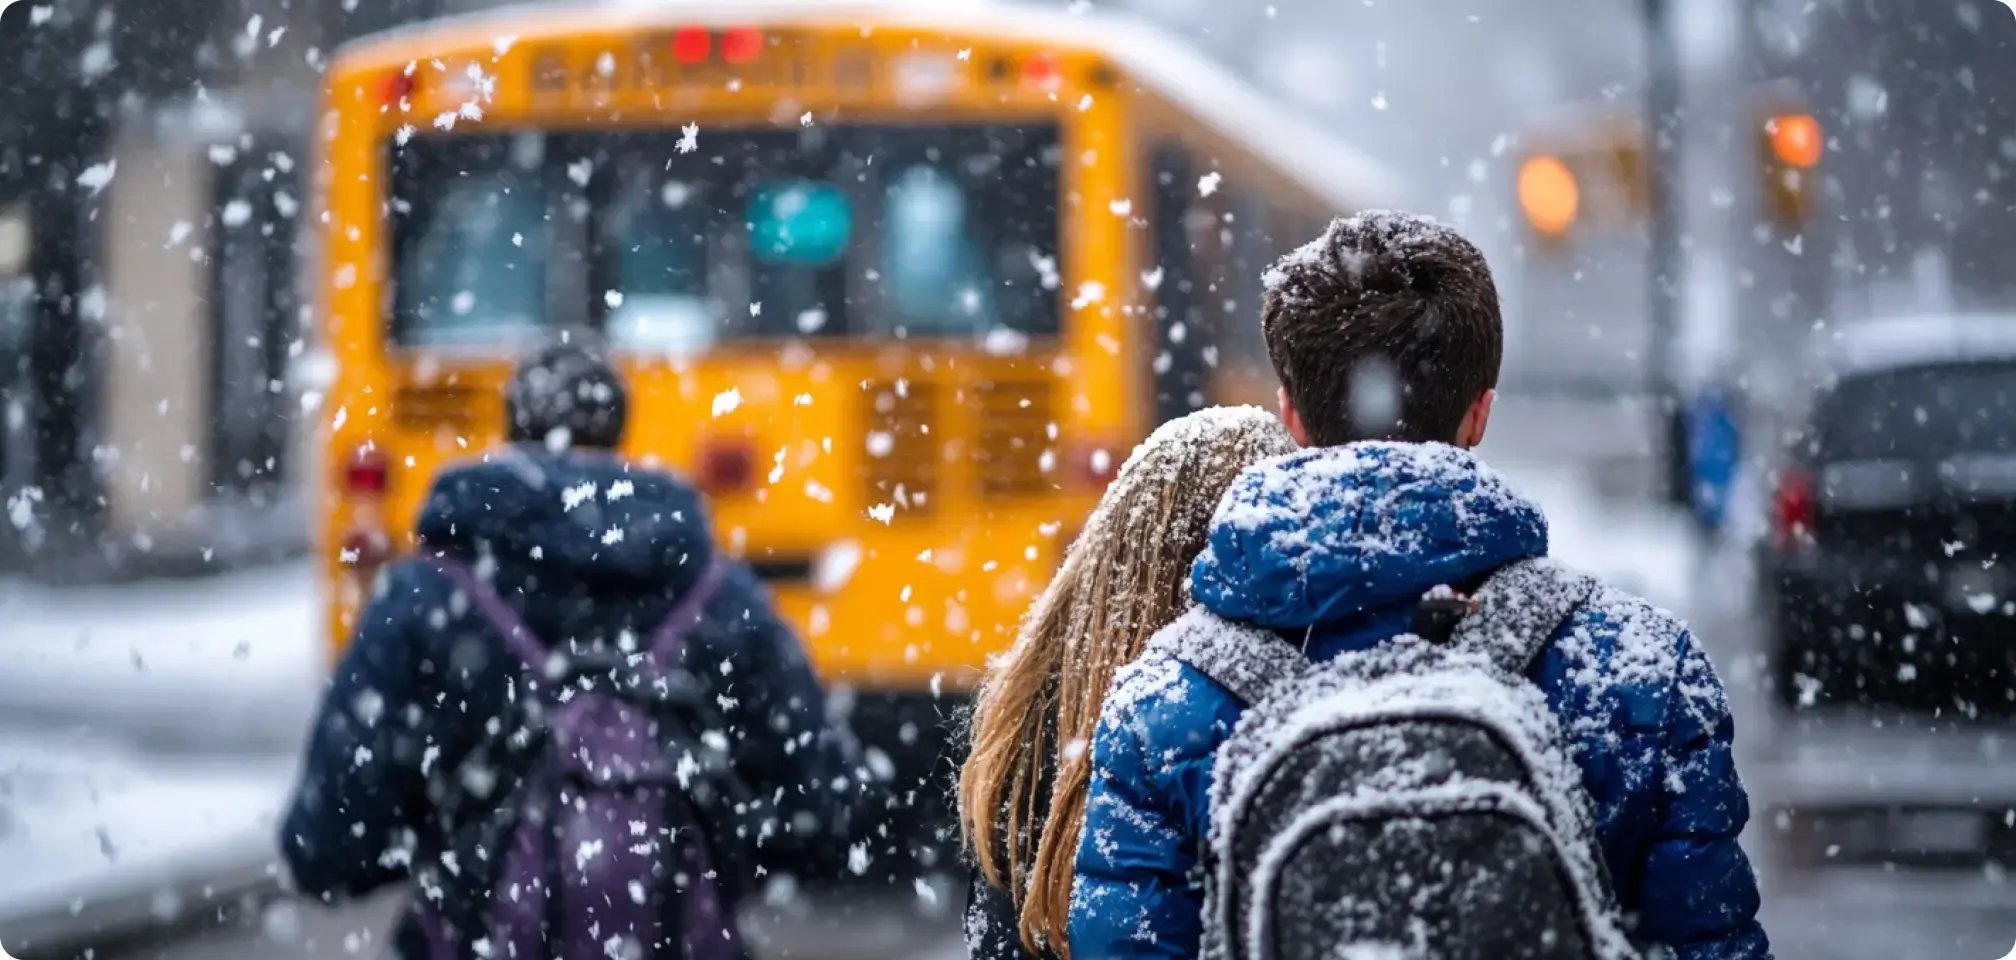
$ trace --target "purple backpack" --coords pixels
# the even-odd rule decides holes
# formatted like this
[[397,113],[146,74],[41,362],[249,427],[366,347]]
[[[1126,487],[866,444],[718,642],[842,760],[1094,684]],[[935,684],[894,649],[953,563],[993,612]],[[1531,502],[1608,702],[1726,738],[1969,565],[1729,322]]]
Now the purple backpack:
[[680,664],[682,647],[726,572],[718,559],[710,564],[640,650],[599,657],[568,652],[542,644],[492,586],[460,561],[443,557],[429,562],[453,583],[519,661],[512,714],[451,775],[451,785],[435,791],[442,819],[441,852],[420,872],[417,911],[428,942],[427,960],[736,960],[744,955],[732,915],[742,871],[733,811],[747,799],[730,767],[725,734],[708,692]]

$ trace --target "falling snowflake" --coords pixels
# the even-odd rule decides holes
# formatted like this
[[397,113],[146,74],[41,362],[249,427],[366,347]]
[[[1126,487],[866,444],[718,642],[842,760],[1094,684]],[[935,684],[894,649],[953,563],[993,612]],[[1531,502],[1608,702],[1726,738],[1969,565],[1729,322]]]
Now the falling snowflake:
[[698,145],[699,124],[695,123],[687,123],[681,127],[681,136],[676,145],[677,151],[682,154],[696,152]]
[[887,525],[892,523],[895,511],[895,507],[891,504],[885,503],[879,503],[869,508],[867,512],[870,519]]
[[1200,196],[1207,197],[1215,193],[1218,189],[1222,181],[1222,175],[1218,172],[1214,171],[1206,174],[1199,178],[1197,187]]
[[743,399],[738,388],[732,387],[717,394],[712,400],[712,415],[717,418],[733,411],[741,405]]
[[100,192],[111,183],[116,173],[117,160],[107,160],[87,168],[78,175],[75,183],[92,191],[94,195]]

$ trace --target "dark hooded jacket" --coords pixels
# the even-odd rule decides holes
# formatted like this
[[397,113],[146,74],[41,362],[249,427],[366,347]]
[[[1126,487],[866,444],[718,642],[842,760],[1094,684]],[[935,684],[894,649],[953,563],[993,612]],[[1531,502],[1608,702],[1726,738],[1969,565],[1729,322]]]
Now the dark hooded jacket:
[[[422,556],[395,564],[383,574],[333,677],[314,723],[298,787],[281,827],[280,846],[295,887],[324,900],[358,896],[406,878],[437,846],[436,809],[472,749],[499,735],[497,718],[508,717],[521,670],[502,638],[425,556],[449,555],[486,577],[543,644],[598,643],[622,636],[648,637],[698,579],[715,552],[700,498],[676,477],[594,454],[555,455],[534,447],[517,447],[440,475],[418,520]],[[795,633],[779,619],[757,578],[741,563],[731,562],[684,649],[681,666],[707,686],[723,713],[738,775],[754,794],[775,804],[776,838],[759,853],[757,866],[770,873],[844,858],[866,787],[849,734],[829,722],[823,695]],[[418,931],[409,922],[397,938],[402,956],[420,957]]]

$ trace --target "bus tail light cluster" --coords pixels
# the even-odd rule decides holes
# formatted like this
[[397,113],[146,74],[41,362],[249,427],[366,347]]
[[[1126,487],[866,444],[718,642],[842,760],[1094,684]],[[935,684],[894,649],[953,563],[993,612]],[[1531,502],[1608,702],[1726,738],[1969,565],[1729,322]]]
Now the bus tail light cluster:
[[743,440],[713,440],[704,445],[699,454],[696,466],[696,482],[703,491],[712,496],[721,496],[748,492],[753,486],[756,475],[755,455],[750,445]]
[[356,450],[344,465],[342,480],[344,493],[354,496],[383,496],[389,488],[390,465],[384,455],[371,446],[367,445]]
[[367,578],[392,556],[391,539],[384,529],[380,517],[379,503],[390,489],[390,461],[373,445],[367,443],[355,449],[343,464],[339,479],[342,492],[357,503],[350,522],[351,529],[343,535],[339,548],[338,561]]

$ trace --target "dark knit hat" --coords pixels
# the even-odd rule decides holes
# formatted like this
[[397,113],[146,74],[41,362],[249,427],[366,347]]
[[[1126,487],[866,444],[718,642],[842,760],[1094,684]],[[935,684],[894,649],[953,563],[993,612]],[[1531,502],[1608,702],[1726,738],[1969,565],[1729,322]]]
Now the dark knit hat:
[[505,406],[508,439],[512,442],[539,442],[559,450],[575,446],[608,449],[620,446],[626,425],[627,401],[622,379],[607,360],[593,334],[567,330],[555,341],[523,359],[506,387]]

